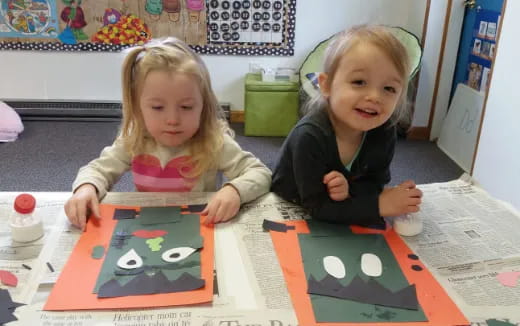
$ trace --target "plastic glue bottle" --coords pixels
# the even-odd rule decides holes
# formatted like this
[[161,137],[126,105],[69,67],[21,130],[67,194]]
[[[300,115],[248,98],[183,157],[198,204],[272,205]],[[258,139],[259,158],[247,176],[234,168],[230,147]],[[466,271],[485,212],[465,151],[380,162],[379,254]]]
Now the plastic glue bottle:
[[12,240],[18,242],[30,242],[38,239],[42,237],[44,233],[43,226],[41,218],[37,215],[36,201],[33,195],[24,193],[17,196],[14,202],[14,210],[11,216],[10,221]]

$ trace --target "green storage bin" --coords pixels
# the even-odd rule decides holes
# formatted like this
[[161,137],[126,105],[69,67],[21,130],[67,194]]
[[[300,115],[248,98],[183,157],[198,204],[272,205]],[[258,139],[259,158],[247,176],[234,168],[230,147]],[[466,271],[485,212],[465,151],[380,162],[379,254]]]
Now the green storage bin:
[[247,74],[245,81],[245,136],[286,136],[299,119],[299,103],[298,96],[299,86],[298,82],[285,81],[263,82],[260,74]]

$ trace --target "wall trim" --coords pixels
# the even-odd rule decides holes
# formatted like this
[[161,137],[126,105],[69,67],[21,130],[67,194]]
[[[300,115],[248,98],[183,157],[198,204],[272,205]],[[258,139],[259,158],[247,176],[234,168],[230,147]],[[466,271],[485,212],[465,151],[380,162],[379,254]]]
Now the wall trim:
[[244,123],[245,117],[244,111],[242,110],[231,110],[230,113],[230,122],[235,123]]
[[427,127],[413,127],[413,126],[408,130],[407,135],[406,139],[410,140],[429,140],[430,129]]

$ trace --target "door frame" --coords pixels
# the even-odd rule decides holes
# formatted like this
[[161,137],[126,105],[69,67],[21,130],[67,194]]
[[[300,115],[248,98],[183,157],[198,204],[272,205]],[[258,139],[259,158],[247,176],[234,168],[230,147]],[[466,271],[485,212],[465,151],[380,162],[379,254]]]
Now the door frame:
[[502,7],[499,25],[497,29],[497,34],[494,56],[491,66],[489,77],[488,87],[486,88],[482,110],[482,112],[477,133],[477,139],[471,165],[470,175],[473,175],[480,139],[483,123],[486,111],[487,104],[489,93],[489,89],[493,79],[493,74],[495,63],[495,59],[497,56],[502,28],[503,23],[508,0],[504,0]]
[[[447,114],[458,52],[458,46],[460,42],[465,10],[464,0],[447,0],[442,39],[439,51],[439,62],[438,60],[433,90],[433,94],[430,106],[428,123],[426,127],[420,126],[412,126],[408,134],[408,139],[418,139],[435,141],[439,136],[444,118]],[[489,89],[486,89],[481,121],[479,123],[478,135],[475,152],[476,156],[482,123],[484,117],[488,93]],[[496,49],[498,46],[503,19],[502,18],[498,27],[498,35],[496,41]],[[501,17],[503,17],[506,9],[507,0],[504,0],[501,13]],[[493,64],[490,73],[490,84],[492,80]],[[431,15],[429,15],[425,24],[431,19]]]

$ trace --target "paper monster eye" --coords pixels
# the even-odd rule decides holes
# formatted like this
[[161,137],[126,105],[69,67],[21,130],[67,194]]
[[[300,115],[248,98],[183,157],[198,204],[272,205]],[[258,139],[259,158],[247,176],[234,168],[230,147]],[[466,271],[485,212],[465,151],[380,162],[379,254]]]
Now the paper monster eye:
[[162,254],[162,258],[164,261],[172,263],[180,261],[186,258],[196,251],[196,249],[189,247],[175,247],[177,248],[173,248],[166,251]]
[[364,274],[368,276],[376,277],[381,276],[382,272],[382,263],[379,257],[371,253],[366,253],[362,255],[361,260],[361,268]]
[[133,248],[126,253],[118,259],[117,264],[120,268],[127,269],[135,269],[140,267],[143,265],[143,261],[141,257],[140,257]]
[[324,267],[328,274],[338,279],[341,279],[345,277],[346,273],[345,267],[343,263],[338,257],[334,256],[327,256],[323,258],[323,263]]

